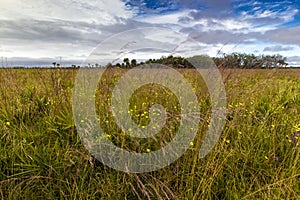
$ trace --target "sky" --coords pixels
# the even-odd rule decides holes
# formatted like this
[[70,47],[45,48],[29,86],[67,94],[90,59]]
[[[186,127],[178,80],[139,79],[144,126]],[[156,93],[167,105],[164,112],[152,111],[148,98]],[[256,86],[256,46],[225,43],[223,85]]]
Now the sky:
[[[286,57],[290,66],[300,66],[300,0],[273,1],[259,0],[160,0],[153,1],[145,0],[26,0],[0,0],[0,56],[2,60],[2,66],[51,66],[53,62],[60,62],[64,66],[72,64],[80,65],[102,41],[119,33],[134,29],[146,27],[164,27],[175,31],[197,42],[199,47],[195,52],[212,56],[219,56],[224,53],[228,54],[234,52],[271,55],[280,54]],[[164,42],[159,35],[157,38],[148,38],[149,42],[162,44]]]

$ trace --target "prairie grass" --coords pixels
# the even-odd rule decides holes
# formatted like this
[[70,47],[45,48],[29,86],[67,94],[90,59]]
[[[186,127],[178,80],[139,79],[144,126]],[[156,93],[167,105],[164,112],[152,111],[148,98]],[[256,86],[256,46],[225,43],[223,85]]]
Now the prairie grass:
[[[202,79],[191,70],[179,70],[193,86],[199,101],[199,108],[202,114],[197,137],[185,154],[169,166],[154,172],[135,174],[121,172],[107,167],[92,157],[82,143],[77,133],[72,114],[72,89],[77,72],[77,69],[0,69],[0,199],[196,199],[300,199],[300,139],[295,142],[290,140],[289,136],[300,129],[300,69],[253,70],[239,69],[230,69],[222,71],[227,93],[227,109],[226,124],[219,140],[211,152],[203,159],[198,158],[198,152],[201,146],[202,137],[209,124],[210,114],[210,100]],[[161,103],[166,109],[169,117],[165,127],[155,140],[135,140],[123,133],[114,121],[113,115],[109,111],[109,101],[95,101],[101,125],[107,135],[116,145],[128,150],[145,153],[157,149],[172,139],[179,125],[180,107],[172,92],[166,88],[152,86],[140,88],[133,96],[130,103],[132,119],[141,126],[149,124],[149,102]],[[97,98],[109,97],[114,86],[125,71],[120,69],[110,69],[99,83]]]

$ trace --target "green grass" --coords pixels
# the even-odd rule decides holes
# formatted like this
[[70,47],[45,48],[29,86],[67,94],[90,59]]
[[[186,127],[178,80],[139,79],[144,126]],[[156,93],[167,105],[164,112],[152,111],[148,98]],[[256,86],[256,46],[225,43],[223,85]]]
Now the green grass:
[[[197,199],[300,199],[300,140],[297,147],[289,141],[289,136],[299,129],[300,123],[300,69],[252,70],[241,70],[235,69],[222,71],[228,100],[226,124],[219,140],[211,152],[203,159],[198,158],[198,152],[201,146],[201,142],[210,118],[210,109],[209,96],[201,78],[195,74],[193,70],[180,70],[196,91],[201,112],[201,123],[193,146],[181,157],[169,166],[154,172],[138,174],[125,173],[106,167],[91,156],[84,147],[77,133],[72,116],[72,104],[71,100],[72,90],[77,70],[70,69],[0,69],[0,199]],[[179,125],[180,107],[177,100],[169,89],[153,85],[141,88],[132,96],[130,104],[132,119],[141,126],[149,124],[148,112],[150,103],[160,103],[165,107],[168,113],[167,123],[163,130],[156,136],[156,140],[146,139],[137,140],[126,135],[114,122],[112,113],[108,112],[109,101],[105,101],[99,105],[96,103],[101,126],[109,137],[116,145],[128,150],[145,153],[148,149],[155,150],[164,145],[172,139]],[[116,70],[106,72],[104,81],[99,82],[98,98],[110,97],[113,88],[125,70]]]

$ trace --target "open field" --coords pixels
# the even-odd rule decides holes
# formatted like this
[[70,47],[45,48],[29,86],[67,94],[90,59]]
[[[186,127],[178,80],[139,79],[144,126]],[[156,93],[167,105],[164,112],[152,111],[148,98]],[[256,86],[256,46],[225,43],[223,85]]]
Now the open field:
[[[256,69],[228,69],[222,71],[227,95],[227,111],[226,124],[219,140],[213,150],[203,159],[198,158],[198,152],[201,146],[202,137],[209,124],[210,114],[210,105],[209,96],[200,76],[195,75],[193,70],[186,69],[179,70],[192,85],[198,98],[201,117],[197,137],[187,152],[180,158],[169,166],[154,172],[137,174],[124,173],[105,166],[92,157],[83,145],[77,133],[72,115],[72,89],[78,69],[0,69],[0,199],[196,199],[300,199],[300,138],[289,138],[292,134],[300,129],[300,69],[274,69],[270,70]],[[108,112],[109,101],[96,101],[97,109],[101,127],[105,130],[107,137],[116,145],[130,151],[146,153],[157,149],[171,140],[179,126],[180,110],[177,100],[168,89],[154,86],[150,88],[142,87],[133,96],[130,103],[132,119],[142,127],[149,123],[149,102],[162,104],[167,109],[168,119],[164,129],[157,135],[156,140],[146,139],[137,140],[126,136],[114,121],[112,113]],[[96,94],[96,98],[109,99],[113,88],[125,70],[113,69],[104,74],[103,80],[99,82],[99,89]]]

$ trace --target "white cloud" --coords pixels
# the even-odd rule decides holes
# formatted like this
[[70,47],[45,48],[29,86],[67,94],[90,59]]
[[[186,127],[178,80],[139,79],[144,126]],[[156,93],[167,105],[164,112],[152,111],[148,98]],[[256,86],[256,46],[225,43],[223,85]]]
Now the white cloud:
[[194,27],[195,29],[199,29],[199,31],[212,31],[219,30],[232,31],[239,32],[239,30],[246,29],[250,29],[253,27],[250,23],[236,19],[231,18],[227,19],[207,18],[193,19],[193,17],[191,17],[191,13],[196,12],[195,10],[182,10],[184,11],[175,12],[161,15],[157,14],[153,15],[145,15],[141,17],[135,18],[138,21],[150,23],[155,24],[168,24],[168,26],[172,27],[178,30],[178,27],[184,28],[189,27]]
[[[51,57],[53,58],[58,56],[62,56],[66,59],[74,59],[74,54],[77,55],[83,55],[91,51],[91,48],[87,46],[76,44],[53,43],[48,43],[44,42],[45,43],[34,43],[30,45],[28,45],[25,43],[15,44],[3,45],[4,52],[1,52],[1,56],[6,57],[25,57],[32,58]],[[78,57],[75,59],[84,59],[84,57]]]
[[[288,7],[280,8],[283,6],[280,4],[276,4],[276,3],[273,5],[269,5],[265,8],[260,7],[256,7],[253,9],[248,10],[250,11],[244,11],[242,12],[243,20],[255,20],[259,22],[261,20],[264,22],[272,21],[272,24],[278,25],[279,24],[293,20],[295,16],[299,11],[299,10],[291,6],[286,6]],[[278,21],[273,21],[272,19],[276,19]],[[255,11],[254,12],[254,13],[251,12]]]
[[135,14],[131,11],[127,10],[125,4],[118,0],[111,0],[107,1],[101,0],[91,0],[87,1],[83,0],[63,0],[65,1],[57,0],[1,0],[0,3],[1,10],[0,19],[5,19],[9,20],[16,19],[27,19],[50,20],[61,20],[93,23],[107,25],[116,23],[121,21],[122,18],[126,19],[130,18]]
[[288,51],[292,50],[295,48],[290,46],[274,45],[276,46],[271,46],[265,47],[263,51],[275,52]]
[[190,10],[183,10],[181,11],[163,14],[159,14],[143,15],[134,19],[138,21],[143,22],[160,25],[166,25],[175,29],[175,30],[179,30],[181,28],[192,28],[201,32],[206,31],[206,32],[219,30],[222,31],[229,31],[233,33],[247,33],[251,32],[264,33],[264,32],[277,29],[279,25],[292,20],[299,10],[290,8],[283,12],[266,10],[265,11],[257,10],[260,8],[256,6],[256,11],[253,15],[246,12],[242,12],[240,16],[229,16],[225,18],[219,18],[212,16],[194,17],[201,14],[202,11]]
[[[142,22],[150,23],[155,24],[180,24],[179,20],[180,18],[188,16],[190,10],[182,10],[184,11],[175,12],[161,15],[161,14],[144,15],[139,17],[136,17],[135,20]],[[181,25],[183,25],[182,23]]]
[[288,62],[290,66],[300,67],[300,56],[289,56],[291,57],[287,57],[287,62]]
[[239,32],[238,30],[244,29],[248,29],[251,28],[251,24],[237,20],[231,19],[223,19],[225,20],[217,19],[213,19],[212,21],[217,25],[210,27],[208,23],[207,29],[210,30],[220,30],[231,31],[235,31]]
[[112,0],[108,1],[102,0],[66,0],[62,1],[58,0],[1,0],[0,3],[1,10],[0,15],[0,20],[1,56],[10,57],[29,57],[33,58],[46,57],[54,57],[60,55],[69,58],[73,54],[87,54],[95,46],[109,35],[109,28],[115,25],[124,26],[128,19],[132,18],[136,13],[127,9],[124,2],[117,0]]

